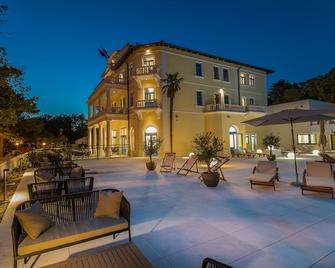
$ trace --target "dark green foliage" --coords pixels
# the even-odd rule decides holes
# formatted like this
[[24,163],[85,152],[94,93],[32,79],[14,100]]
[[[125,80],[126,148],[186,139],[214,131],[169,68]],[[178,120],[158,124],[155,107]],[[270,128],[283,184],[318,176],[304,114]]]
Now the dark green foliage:
[[154,141],[150,141],[148,145],[148,146],[145,147],[145,155],[148,156],[149,156],[150,162],[154,162],[152,160],[152,156],[158,153],[159,149],[161,145],[162,141],[161,139],[157,137],[158,138]]
[[194,147],[196,155],[199,157],[199,160],[205,162],[207,166],[208,170],[209,173],[210,171],[210,164],[213,159],[217,157],[220,152],[223,151],[223,142],[220,138],[215,136],[214,134],[210,132],[206,132],[198,135],[193,138]]
[[263,144],[265,147],[269,147],[270,149],[270,155],[272,155],[272,149],[273,147],[277,147],[277,149],[280,145],[280,139],[279,137],[274,135],[271,133],[267,135],[263,138]]

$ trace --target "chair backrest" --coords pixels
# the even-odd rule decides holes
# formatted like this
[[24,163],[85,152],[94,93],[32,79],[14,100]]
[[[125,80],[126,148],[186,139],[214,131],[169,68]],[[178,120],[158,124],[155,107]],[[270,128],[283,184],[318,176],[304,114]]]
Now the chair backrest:
[[162,162],[162,165],[167,166],[173,166],[173,164],[175,160],[176,153],[165,153],[165,155]]
[[184,165],[183,168],[183,169],[188,170],[190,170],[194,165],[197,161],[198,160],[198,156],[194,155],[191,155],[187,160]]
[[306,176],[319,177],[333,177],[332,165],[329,163],[322,162],[306,161]]
[[202,268],[232,268],[232,267],[226,264],[220,262],[216,260],[209,258],[205,258],[202,263]]
[[73,178],[67,179],[64,181],[64,185],[65,193],[68,194],[78,193],[91,191],[93,190],[94,178],[92,177],[87,177],[83,178]]
[[73,178],[78,178],[85,177],[85,171],[83,167],[79,166],[75,167],[74,167],[71,169],[70,176],[68,177]]
[[59,196],[62,194],[62,188],[63,182],[61,181],[51,181],[49,182],[48,182],[31,183],[27,185],[30,200],[31,199],[38,199]]
[[277,163],[276,161],[258,161],[257,164],[257,172],[261,173],[270,174],[274,174],[276,173]]
[[228,157],[218,157],[214,159],[213,159],[210,164],[210,167],[213,172],[214,172],[218,169],[223,165],[229,161],[231,159]]

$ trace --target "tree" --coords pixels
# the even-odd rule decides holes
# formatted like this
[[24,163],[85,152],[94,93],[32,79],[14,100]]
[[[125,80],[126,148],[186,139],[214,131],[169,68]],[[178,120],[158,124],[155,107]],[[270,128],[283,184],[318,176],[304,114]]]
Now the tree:
[[301,85],[296,83],[290,83],[289,81],[285,80],[280,80],[277,82],[272,84],[268,98],[269,104],[276,104],[288,102],[295,101],[302,99],[304,99],[307,95],[304,91]]
[[167,93],[167,96],[170,100],[170,109],[169,113],[170,117],[170,150],[172,153],[173,149],[173,113],[174,99],[177,92],[181,89],[180,85],[183,79],[184,78],[179,77],[179,73],[177,71],[176,73],[170,74],[167,73],[165,79],[162,79],[162,90],[163,94]]

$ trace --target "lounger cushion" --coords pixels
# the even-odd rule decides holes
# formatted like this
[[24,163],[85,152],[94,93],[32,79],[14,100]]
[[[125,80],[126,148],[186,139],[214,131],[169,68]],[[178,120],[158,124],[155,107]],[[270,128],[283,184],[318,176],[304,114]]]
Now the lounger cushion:
[[56,225],[53,226],[44,233],[40,235],[37,239],[32,239],[28,236],[25,237],[18,247],[18,255],[24,255],[64,245],[75,242],[78,242],[83,240],[100,236],[108,233],[115,232],[128,228],[128,224],[127,220],[123,218],[115,219],[108,217],[103,218],[96,218],[83,221],[79,222],[72,222]]
[[37,201],[30,207],[24,210],[20,211],[16,211],[15,214],[21,226],[31,239],[35,239],[39,237],[42,233],[49,229],[54,223],[53,222],[46,213],[38,201]]
[[257,171],[261,173],[272,174],[274,175],[276,172],[276,168],[277,166],[276,161],[258,161],[257,164]]
[[255,172],[255,173],[250,176],[249,179],[249,180],[256,181],[268,182],[272,180],[274,178],[275,174],[271,174]]
[[39,171],[38,171],[36,175],[38,178],[39,179],[43,181],[49,181],[55,178],[55,176],[48,172],[43,170]]
[[335,182],[333,178],[331,177],[316,177],[306,176],[306,185],[308,186],[325,187],[332,187],[334,190],[335,188]]
[[123,194],[122,192],[108,192],[100,191],[99,194],[99,199],[97,209],[96,207],[95,217],[111,217],[117,219],[120,217],[120,207]]
[[83,175],[83,168],[80,166],[72,168],[70,175],[71,178],[81,178]]
[[332,168],[330,164],[328,163],[319,162],[307,161],[306,164],[306,174],[307,176],[324,177],[332,177]]

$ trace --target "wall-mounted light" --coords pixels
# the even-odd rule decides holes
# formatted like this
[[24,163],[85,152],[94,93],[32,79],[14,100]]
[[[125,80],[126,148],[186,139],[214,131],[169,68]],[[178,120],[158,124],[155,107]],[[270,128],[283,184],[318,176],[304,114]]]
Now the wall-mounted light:
[[219,91],[221,95],[224,95],[224,90],[221,88]]
[[313,155],[318,156],[319,156],[320,151],[318,150],[313,150],[312,153]]

